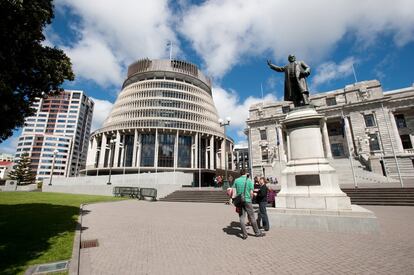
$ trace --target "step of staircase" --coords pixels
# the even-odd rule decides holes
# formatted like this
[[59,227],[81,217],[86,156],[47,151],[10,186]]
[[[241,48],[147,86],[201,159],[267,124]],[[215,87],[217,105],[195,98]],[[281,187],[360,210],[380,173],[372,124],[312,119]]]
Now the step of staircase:
[[[365,170],[362,164],[357,160],[352,159],[352,162],[354,170],[355,176],[356,182],[357,180],[358,185],[371,184],[389,184],[398,183],[398,180],[390,177],[386,177],[381,174],[374,173],[370,171]],[[337,159],[330,159],[330,165],[334,167],[337,173],[340,184],[353,184],[353,175],[350,162],[348,158],[341,158]]]
[[[343,191],[350,197],[353,204],[366,205],[383,205],[406,206],[414,206],[414,188],[359,188],[355,189],[351,188],[344,188]],[[224,190],[191,190],[185,189],[176,191],[163,198],[160,199],[161,201],[176,202],[212,203],[224,203],[228,202],[228,198]]]

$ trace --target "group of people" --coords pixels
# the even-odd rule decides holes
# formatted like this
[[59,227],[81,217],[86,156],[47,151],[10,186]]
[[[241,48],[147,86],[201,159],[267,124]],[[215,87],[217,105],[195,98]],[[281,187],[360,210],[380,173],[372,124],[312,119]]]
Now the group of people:
[[[235,180],[232,190],[228,192],[229,196],[233,198],[240,195],[244,198],[244,202],[242,206],[238,208],[236,206],[236,212],[239,214],[240,224],[242,232],[242,239],[247,239],[246,220],[246,215],[248,219],[248,224],[252,226],[256,237],[262,237],[266,234],[260,230],[262,229],[269,231],[269,222],[266,209],[267,203],[268,188],[266,184],[267,183],[266,178],[262,177],[255,177],[255,184],[253,184],[245,170],[240,171],[241,176]],[[252,203],[254,202],[259,204],[259,210],[257,220],[255,216]]]

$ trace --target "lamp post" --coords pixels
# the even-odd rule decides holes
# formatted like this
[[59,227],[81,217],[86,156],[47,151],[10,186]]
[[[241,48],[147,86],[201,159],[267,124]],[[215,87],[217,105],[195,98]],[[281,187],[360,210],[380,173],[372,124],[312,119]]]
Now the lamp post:
[[53,176],[54,170],[55,160],[56,156],[59,151],[56,148],[53,152],[53,157],[52,164],[51,175],[49,184],[51,187],[52,183]]
[[110,142],[110,149],[109,147],[110,153],[110,157],[111,155],[109,162],[109,178],[107,184],[107,185],[111,185],[111,176],[113,161],[113,146],[115,143],[116,142],[115,139],[111,139]]
[[225,122],[224,120],[220,118],[218,121],[221,127],[224,127],[224,147],[225,165],[225,180],[228,181],[227,174],[227,164],[228,162],[226,148],[227,150],[227,139],[226,130],[226,126],[230,125],[231,118],[230,117],[226,117]]

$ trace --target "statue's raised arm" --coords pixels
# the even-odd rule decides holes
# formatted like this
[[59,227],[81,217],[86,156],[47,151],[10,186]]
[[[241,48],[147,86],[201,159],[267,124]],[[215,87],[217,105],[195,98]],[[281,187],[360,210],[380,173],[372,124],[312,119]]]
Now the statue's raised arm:
[[284,98],[285,101],[293,101],[295,107],[305,105],[309,105],[309,92],[308,87],[306,81],[306,77],[310,75],[310,67],[302,61],[296,61],[296,57],[293,55],[289,55],[288,59],[290,63],[282,67],[277,66],[272,64],[271,60],[267,60],[267,63],[270,68],[278,72],[285,72]]
[[284,72],[285,70],[285,68],[284,67],[280,67],[273,64],[272,63],[270,59],[268,59],[267,62],[268,66],[272,69],[278,72]]

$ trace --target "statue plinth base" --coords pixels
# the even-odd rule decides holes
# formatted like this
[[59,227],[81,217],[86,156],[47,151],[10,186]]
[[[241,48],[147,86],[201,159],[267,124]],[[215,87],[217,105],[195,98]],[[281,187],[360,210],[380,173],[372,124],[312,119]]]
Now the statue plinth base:
[[276,198],[276,209],[269,209],[269,218],[273,226],[318,229],[330,231],[338,231],[342,228],[347,231],[364,232],[364,228],[368,231],[378,231],[378,226],[375,215],[370,211],[359,206],[351,205],[350,199],[339,187],[336,171],[329,163],[325,155],[324,144],[330,141],[323,141],[322,134],[325,121],[325,117],[317,112],[312,106],[296,108],[288,114],[282,123],[287,135],[288,159],[286,167],[282,172],[281,181],[281,189]]

